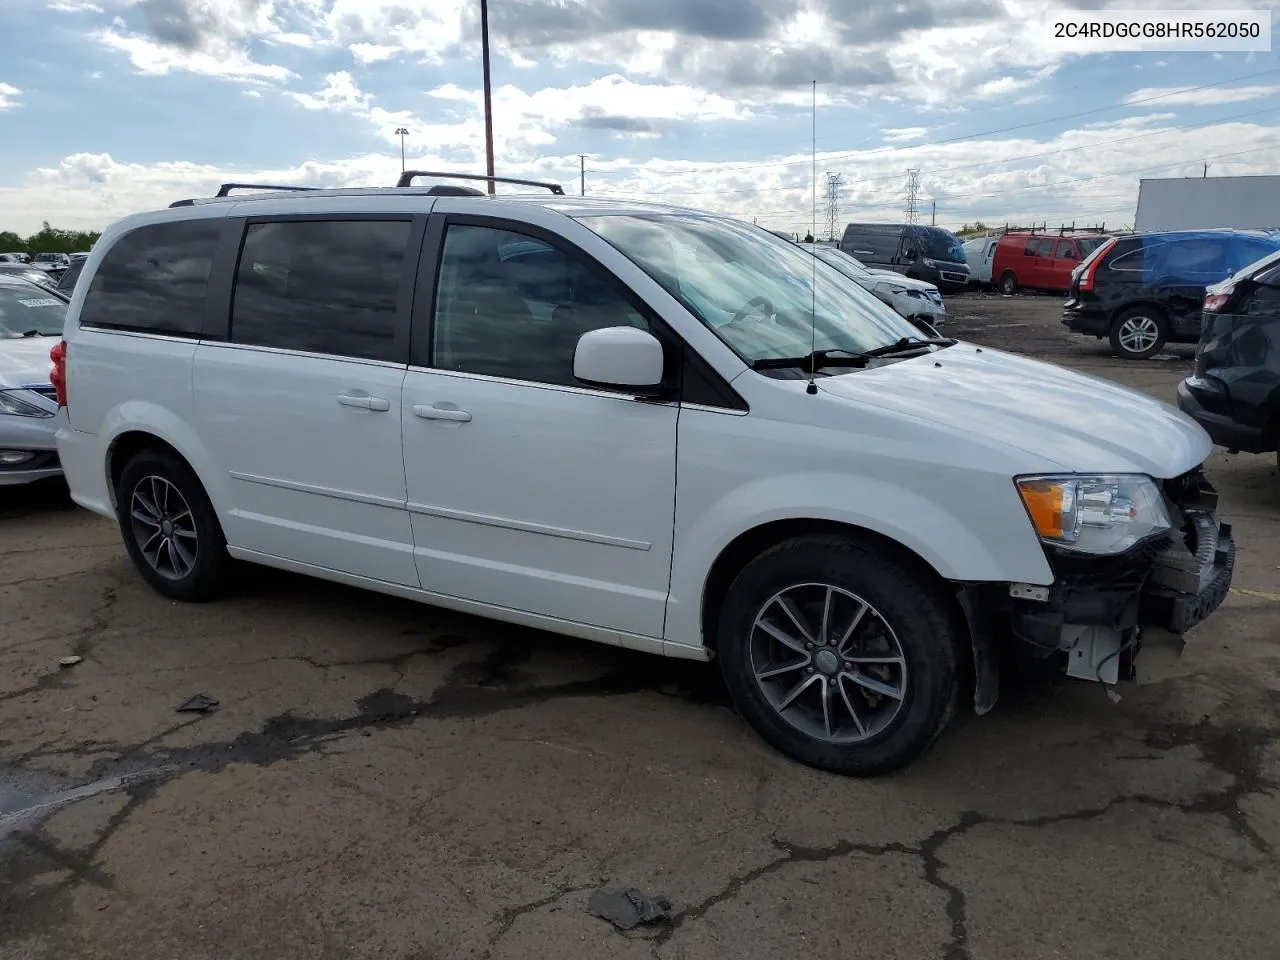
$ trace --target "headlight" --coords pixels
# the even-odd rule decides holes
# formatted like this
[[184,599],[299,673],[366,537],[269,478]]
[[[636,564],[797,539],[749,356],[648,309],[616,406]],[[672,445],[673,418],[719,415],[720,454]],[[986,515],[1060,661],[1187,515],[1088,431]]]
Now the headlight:
[[922,265],[929,267],[934,267],[938,264],[934,259],[926,257],[927,258],[922,258]]
[[1046,476],[1023,478],[1016,481],[1019,493],[1041,541],[1064,549],[1085,554],[1110,555],[1121,553],[1145,538],[1171,530],[1171,522],[1159,489],[1151,478],[1139,475],[1107,475],[1103,476]]
[[51,412],[24,399],[18,395],[21,391],[6,391],[0,390],[0,415],[6,414],[15,416],[47,418],[55,415]]
[[885,284],[879,286],[879,290],[884,293],[891,295],[902,295],[908,293],[907,288],[894,285]]

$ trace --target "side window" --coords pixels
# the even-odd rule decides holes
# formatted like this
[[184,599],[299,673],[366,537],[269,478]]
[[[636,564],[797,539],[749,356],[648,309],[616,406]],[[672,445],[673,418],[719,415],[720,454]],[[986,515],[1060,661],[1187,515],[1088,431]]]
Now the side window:
[[[1133,249],[1119,256],[1113,257],[1108,265],[1109,270],[1121,272],[1140,272],[1144,271],[1149,250],[1148,245],[1140,244]],[[1154,246],[1149,249],[1154,252]]]
[[1037,238],[1029,238],[1024,248],[1024,256],[1034,256],[1038,255],[1039,247],[1039,242]]
[[1058,240],[1057,247],[1056,258],[1074,261],[1079,261],[1081,257],[1079,248],[1075,241],[1067,240]]
[[199,219],[154,224],[137,228],[120,238],[108,251],[93,278],[79,317],[81,326],[148,332],[178,336],[199,337],[201,333],[208,281],[223,221],[219,219]]
[[648,329],[648,323],[618,292],[578,258],[538,239],[497,228],[455,224],[447,227],[438,278],[433,329],[433,363],[436,368],[551,384],[579,386],[573,375],[573,358],[579,336],[594,329],[628,325]]
[[409,220],[301,220],[249,224],[237,269],[229,339],[237,343],[373,360],[398,360],[395,349],[396,313],[401,287],[406,281],[406,251],[412,227]]

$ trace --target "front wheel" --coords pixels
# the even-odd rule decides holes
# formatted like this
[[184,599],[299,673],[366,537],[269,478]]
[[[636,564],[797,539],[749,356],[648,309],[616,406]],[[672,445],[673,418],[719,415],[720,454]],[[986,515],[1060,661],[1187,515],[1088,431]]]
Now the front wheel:
[[795,538],[771,548],[749,564],[730,586],[720,620],[718,648],[722,671],[736,707],[762,738],[787,756],[810,766],[848,776],[874,776],[899,768],[916,759],[933,743],[955,712],[958,684],[956,646],[951,621],[934,587],[879,550],[856,541],[824,536]]
[[218,519],[200,482],[190,467],[177,457],[161,450],[147,450],[131,458],[122,471],[116,493],[119,522],[126,549],[137,569],[153,588],[170,599],[198,602],[216,598],[224,591],[230,576],[231,561]]
[[1165,344],[1168,334],[1167,320],[1158,312],[1145,308],[1137,308],[1125,312],[1113,322],[1110,332],[1110,344],[1115,354],[1128,359],[1147,359],[1156,354]]

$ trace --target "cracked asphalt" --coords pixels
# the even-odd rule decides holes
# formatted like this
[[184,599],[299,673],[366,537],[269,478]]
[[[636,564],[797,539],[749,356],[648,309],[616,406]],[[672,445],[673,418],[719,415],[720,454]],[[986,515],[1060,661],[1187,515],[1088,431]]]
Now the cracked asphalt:
[[[673,662],[528,631],[270,571],[254,569],[233,599],[201,607],[172,604],[152,593],[132,571],[113,526],[71,506],[60,488],[0,494],[0,955],[8,960],[165,957],[252,960],[304,958],[697,958],[860,957],[959,960],[1275,958],[1280,937],[1280,742],[1280,488],[1273,459],[1217,453],[1208,466],[1240,543],[1235,591],[1215,617],[1194,631],[1173,669],[1111,702],[1097,685],[1033,677],[1009,683],[989,716],[962,715],[927,756],[907,771],[874,781],[843,780],[792,764],[763,746],[727,706],[714,666]],[[1171,347],[1169,358],[1128,365],[1057,325],[1058,298],[971,296],[950,300],[953,332],[1127,382],[1169,400],[1190,363],[1190,348]],[[622,933],[584,911],[591,890],[626,885],[671,898],[674,921]],[[210,714],[177,714],[181,702],[201,692],[221,700]]]

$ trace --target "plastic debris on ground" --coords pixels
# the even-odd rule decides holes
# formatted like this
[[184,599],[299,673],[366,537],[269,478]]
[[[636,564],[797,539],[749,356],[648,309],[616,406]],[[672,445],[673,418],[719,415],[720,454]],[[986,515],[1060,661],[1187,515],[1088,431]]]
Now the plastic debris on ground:
[[216,698],[203,694],[197,694],[189,699],[177,708],[177,712],[206,712],[218,706],[219,702]]
[[71,667],[83,662],[83,657],[76,655],[70,655],[59,658],[59,666],[63,668]]
[[587,912],[597,917],[607,920],[620,930],[629,930],[639,925],[672,920],[672,904],[665,895],[650,896],[635,888],[629,888],[622,890],[610,891],[602,889],[593,892],[587,903]]

